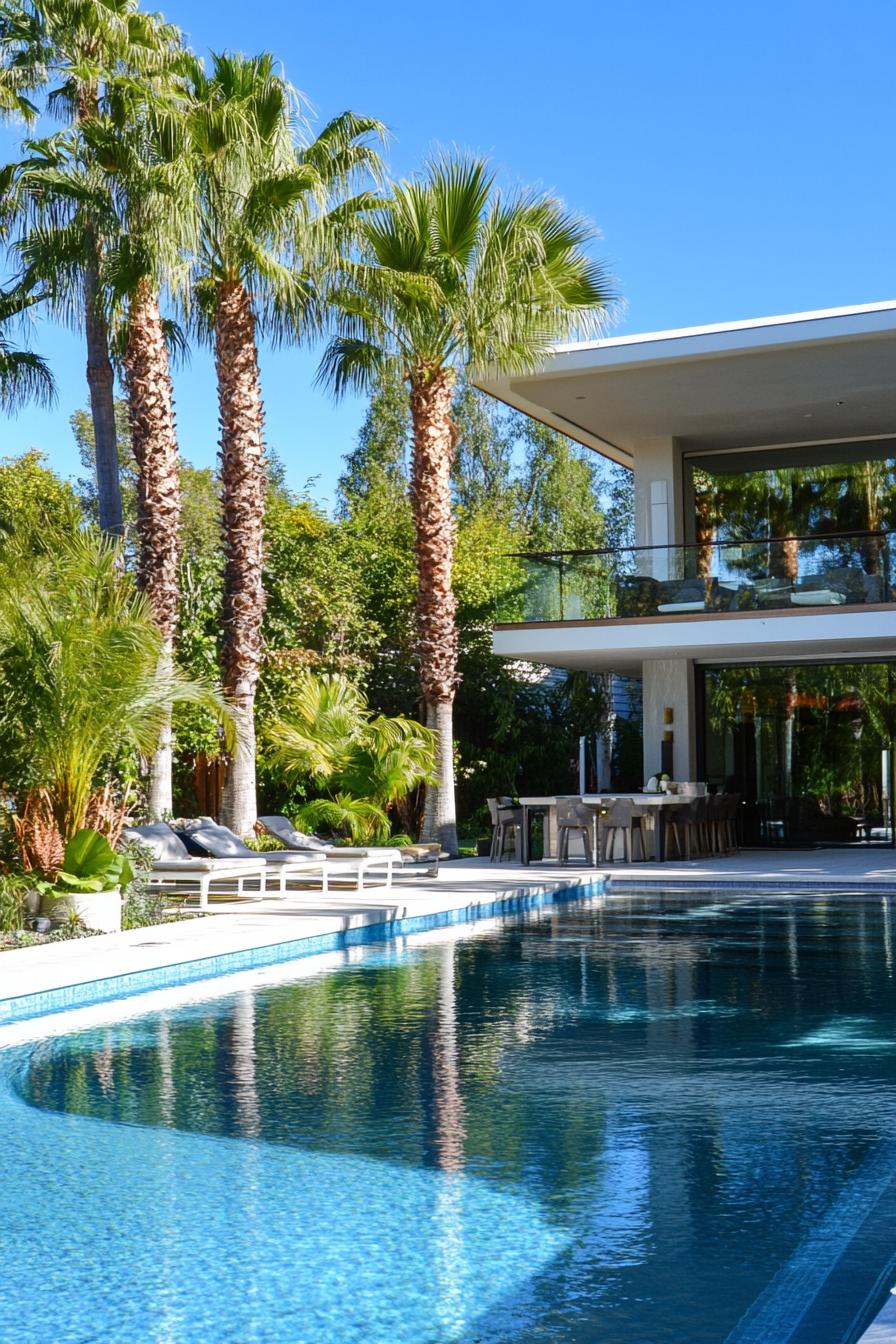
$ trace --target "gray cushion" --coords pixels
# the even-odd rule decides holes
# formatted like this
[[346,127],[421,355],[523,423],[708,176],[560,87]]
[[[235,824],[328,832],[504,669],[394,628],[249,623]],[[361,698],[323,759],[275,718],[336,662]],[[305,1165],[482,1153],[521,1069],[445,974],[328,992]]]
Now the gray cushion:
[[262,856],[251,849],[232,831],[208,819],[203,818],[185,823],[180,833],[189,852],[194,854],[209,855],[215,858],[251,858],[259,862]]
[[266,816],[258,818],[261,824],[267,832],[279,840],[286,848],[299,851],[322,852],[332,847],[315,836],[306,834],[294,828],[286,816]]
[[189,857],[189,852],[184,843],[168,824],[162,821],[141,826],[125,828],[122,834],[125,840],[134,841],[148,848],[156,861],[181,861]]

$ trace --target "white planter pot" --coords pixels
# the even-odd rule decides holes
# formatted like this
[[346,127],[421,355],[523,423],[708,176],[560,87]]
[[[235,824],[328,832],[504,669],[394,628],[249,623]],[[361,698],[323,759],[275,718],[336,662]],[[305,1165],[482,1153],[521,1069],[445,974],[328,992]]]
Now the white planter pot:
[[102,932],[116,932],[121,930],[122,898],[120,887],[108,891],[85,893],[70,893],[58,898],[46,898],[43,912],[58,923],[64,922],[73,909],[88,928]]

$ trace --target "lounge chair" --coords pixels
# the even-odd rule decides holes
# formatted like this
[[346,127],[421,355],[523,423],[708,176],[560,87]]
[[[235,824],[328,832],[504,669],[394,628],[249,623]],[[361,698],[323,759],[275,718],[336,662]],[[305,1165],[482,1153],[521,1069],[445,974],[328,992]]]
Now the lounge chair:
[[231,895],[235,885],[238,898],[247,896],[246,881],[257,883],[257,892],[251,893],[257,899],[264,899],[268,870],[260,855],[254,855],[252,863],[242,859],[231,861],[191,856],[183,842],[165,822],[156,822],[148,825],[126,828],[122,838],[138,843],[152,852],[154,861],[147,880],[150,888],[160,894],[175,897],[198,895],[200,909],[207,909],[212,888],[223,885],[227,890],[215,894]]
[[210,818],[200,818],[177,827],[177,833],[183,840],[187,848],[197,854],[218,859],[249,859],[265,862],[269,874],[273,872],[277,877],[281,896],[286,894],[288,881],[302,877],[307,870],[320,875],[324,891],[328,891],[328,878],[335,876],[354,877],[359,891],[364,890],[364,878],[367,873],[382,872],[386,888],[391,887],[393,864],[401,859],[396,849],[367,850],[285,849],[277,851],[254,851],[229,829],[216,823]]
[[356,859],[389,860],[394,864],[398,864],[401,871],[422,870],[428,876],[437,877],[441,848],[439,844],[416,844],[400,847],[377,846],[363,847],[348,847],[331,845],[316,836],[302,832],[295,828],[285,815],[273,815],[258,818],[258,824],[262,830],[276,839],[288,850],[304,853],[323,853],[330,860]]

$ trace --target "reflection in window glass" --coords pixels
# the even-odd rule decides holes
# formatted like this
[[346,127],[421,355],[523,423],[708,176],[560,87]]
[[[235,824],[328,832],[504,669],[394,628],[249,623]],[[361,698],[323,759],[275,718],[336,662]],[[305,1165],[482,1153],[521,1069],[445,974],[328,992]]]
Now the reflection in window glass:
[[732,667],[703,668],[705,776],[713,786],[743,795],[744,842],[751,845],[892,843],[891,778],[894,726],[893,665],[883,663]]

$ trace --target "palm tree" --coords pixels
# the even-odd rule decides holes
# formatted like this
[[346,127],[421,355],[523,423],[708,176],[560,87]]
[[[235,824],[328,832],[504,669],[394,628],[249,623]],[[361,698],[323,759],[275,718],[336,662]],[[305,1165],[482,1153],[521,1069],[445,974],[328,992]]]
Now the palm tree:
[[225,570],[222,663],[223,683],[234,710],[238,737],[224,787],[222,817],[236,833],[248,834],[256,820],[254,705],[262,654],[265,458],[258,346],[258,333],[293,338],[316,319],[318,275],[335,255],[353,216],[367,203],[364,195],[345,199],[345,187],[360,174],[378,166],[369,138],[382,132],[379,123],[347,113],[333,120],[308,147],[297,145],[298,99],[292,87],[277,73],[272,56],[214,55],[211,73],[193,69],[189,123],[199,204],[200,234],[194,296],[212,334],[218,387]]
[[[46,89],[45,110],[52,115],[62,115],[76,131],[99,115],[115,79],[141,78],[161,71],[180,51],[180,36],[177,29],[138,9],[136,0],[5,0],[0,18],[0,112],[34,122],[40,109],[32,100],[35,93]],[[53,282],[53,298],[56,309],[71,323],[83,323],[87,352],[87,378],[94,429],[100,525],[109,534],[120,534],[123,528],[114,409],[114,376],[109,350],[109,332],[100,275],[104,246],[103,230],[84,203],[55,235],[53,248],[38,234],[31,275],[39,283]],[[24,207],[34,223],[34,206],[40,220],[42,203],[25,196]],[[45,269],[36,265],[43,244]]]
[[0,410],[8,414],[14,413],[26,402],[32,400],[44,405],[51,404],[55,397],[55,387],[51,372],[45,360],[36,353],[17,348],[11,344],[6,335],[6,326],[42,299],[40,294],[27,294],[14,290],[0,291]]
[[48,800],[44,823],[53,823],[62,846],[84,823],[97,796],[102,769],[128,748],[144,754],[154,749],[171,702],[199,703],[224,720],[224,703],[212,688],[161,667],[162,643],[145,596],[135,592],[130,578],[122,573],[117,543],[83,531],[63,540],[50,556],[19,553],[14,538],[0,548],[0,755],[4,784],[24,810],[29,799],[38,796]]
[[360,254],[334,295],[339,309],[338,332],[326,351],[320,373],[339,393],[352,386],[369,389],[388,371],[397,371],[408,386],[413,430],[410,490],[415,526],[417,648],[427,721],[438,737],[438,784],[427,791],[423,834],[456,855],[452,713],[457,681],[458,638],[452,577],[455,531],[450,485],[456,437],[450,410],[458,374],[489,366],[506,373],[530,371],[558,339],[595,327],[614,297],[605,274],[582,250],[595,231],[552,196],[528,192],[506,198],[495,189],[493,174],[482,160],[444,157],[429,163],[423,177],[396,185],[389,202],[362,223]]
[[[163,320],[159,295],[163,285],[176,292],[186,277],[181,259],[193,242],[196,219],[183,123],[177,116],[176,90],[164,90],[156,100],[142,92],[138,105],[127,102],[114,121],[92,123],[84,132],[93,157],[108,176],[118,228],[107,249],[102,273],[113,303],[124,307],[122,356],[132,450],[137,464],[138,532],[137,583],[146,594],[163,643],[163,674],[172,669],[180,596],[179,576],[181,496],[180,465],[168,347],[173,325]],[[158,818],[172,811],[173,801],[171,714],[169,710],[152,760],[148,801],[149,814]]]
[[[191,181],[174,88],[144,81],[135,92],[123,81],[109,100],[110,110],[87,119],[77,130],[32,144],[29,159],[18,167],[18,190],[37,201],[46,224],[36,224],[20,244],[27,284],[44,274],[58,274],[68,255],[79,268],[85,251],[84,220],[101,229],[104,243],[97,279],[122,355],[132,450],[137,464],[137,579],[148,598],[163,640],[165,662],[171,665],[177,621],[180,499],[179,460],[166,333],[158,298],[162,285],[174,286],[185,274],[181,257],[192,241]],[[169,721],[152,760],[148,805],[153,817],[172,809],[172,744]]]

